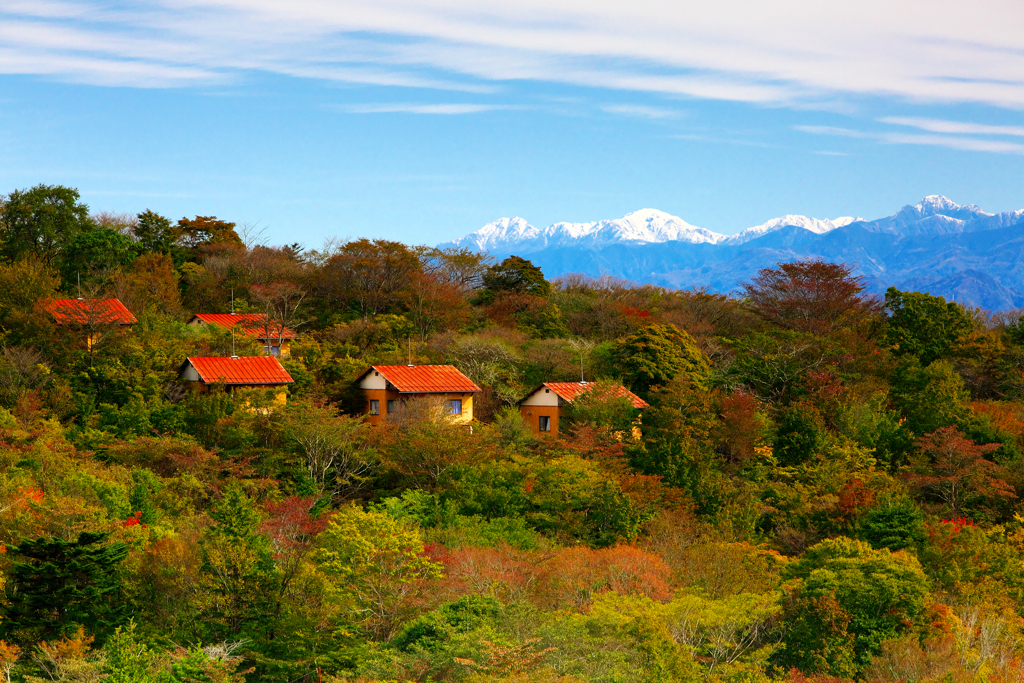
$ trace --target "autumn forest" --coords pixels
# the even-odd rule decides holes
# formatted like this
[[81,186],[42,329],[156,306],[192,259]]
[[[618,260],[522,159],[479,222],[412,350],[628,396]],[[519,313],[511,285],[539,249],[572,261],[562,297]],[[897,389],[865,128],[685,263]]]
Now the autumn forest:
[[[364,238],[272,247],[259,229],[211,216],[174,219],[149,211],[133,215],[93,212],[70,187],[39,185],[0,196],[0,680],[133,683],[324,682],[770,683],[1023,683],[1024,670],[1024,311],[986,311],[912,291],[867,292],[853,265],[806,260],[764,269],[734,296],[573,275],[550,280],[528,260]],[[453,366],[476,386],[470,421],[451,419],[463,406],[411,394],[372,423],[360,378],[373,366]],[[182,373],[189,358],[267,357],[291,379],[285,387],[202,385]],[[593,388],[564,404],[556,433],[539,433],[524,417],[520,402],[545,383],[581,383]],[[189,323],[196,314],[251,314],[272,329],[295,331],[287,350],[255,332]],[[55,301],[122,303],[126,318],[55,315]]]

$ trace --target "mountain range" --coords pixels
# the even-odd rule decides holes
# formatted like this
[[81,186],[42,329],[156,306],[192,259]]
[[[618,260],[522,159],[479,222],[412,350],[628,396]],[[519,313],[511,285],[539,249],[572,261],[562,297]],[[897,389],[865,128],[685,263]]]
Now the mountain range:
[[619,219],[582,223],[556,223],[540,230],[521,218],[503,218],[445,246],[465,247],[501,258],[513,254],[529,258],[550,278],[569,273],[619,277],[635,282],[679,288],[699,287],[718,292],[734,292],[761,269],[782,262],[814,257],[853,265],[872,291],[881,293],[890,286],[929,293],[996,311],[1024,306],[1024,210],[991,214],[972,204],[960,205],[943,196],[931,195],[886,217],[873,220],[851,217],[824,220],[789,214],[729,236],[691,225],[680,218],[654,209],[642,209]]

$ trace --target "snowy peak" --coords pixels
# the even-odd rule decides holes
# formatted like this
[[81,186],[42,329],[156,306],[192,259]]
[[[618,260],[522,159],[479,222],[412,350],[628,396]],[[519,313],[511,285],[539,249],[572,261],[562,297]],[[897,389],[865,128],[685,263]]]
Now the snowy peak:
[[988,230],[1017,225],[1024,216],[1024,210],[992,215],[973,204],[961,205],[942,195],[928,195],[916,205],[907,205],[892,215],[872,221],[848,216],[831,219],[820,219],[799,215],[785,215],[728,236],[692,225],[681,218],[655,209],[647,208],[632,212],[622,218],[582,223],[558,222],[539,230],[521,218],[501,218],[460,239],[440,246],[467,247],[477,251],[487,251],[496,254],[530,254],[553,248],[594,250],[613,245],[621,246],[674,243],[738,246],[785,228],[798,228],[820,235],[857,223],[858,228],[871,232],[892,234],[895,239],[925,235],[936,236]]
[[548,245],[568,245],[573,242],[587,242],[587,246],[598,246],[614,243],[632,244],[657,243],[672,241],[683,241],[693,243],[716,243],[725,237],[692,225],[680,218],[654,209],[643,209],[628,214],[621,219],[607,220],[588,223],[556,223],[544,230],[549,239]]
[[935,215],[943,215],[955,218],[964,218],[976,216],[991,216],[974,204],[960,205],[946,197],[941,195],[928,195],[914,207],[922,216]]
[[540,231],[524,219],[517,217],[511,218],[501,218],[486,225],[480,229],[451,244],[460,247],[468,247],[480,252],[505,249],[510,246],[533,241],[540,235]]
[[904,236],[953,234],[994,228],[1006,219],[1005,214],[995,215],[986,212],[974,204],[961,205],[942,195],[928,195],[916,205],[907,205],[893,215],[865,223],[864,228],[870,231]]
[[769,221],[760,225],[746,229],[739,233],[728,238],[725,242],[729,244],[741,244],[786,227],[798,227],[819,234],[824,234],[838,228],[864,219],[852,217],[841,217],[834,219],[817,219],[799,215],[786,215]]
[[558,222],[540,230],[520,218],[501,218],[460,239],[442,246],[466,247],[480,251],[531,253],[553,247],[573,247],[593,249],[614,244],[641,244],[680,241],[697,244],[704,243],[714,244],[724,240],[725,236],[692,225],[680,218],[654,209],[641,209],[618,219],[581,223]]

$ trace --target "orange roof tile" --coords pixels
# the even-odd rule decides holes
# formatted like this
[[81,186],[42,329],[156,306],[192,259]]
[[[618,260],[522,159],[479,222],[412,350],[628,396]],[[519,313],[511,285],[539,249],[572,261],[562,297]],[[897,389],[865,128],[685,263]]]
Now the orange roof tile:
[[370,368],[378,372],[400,392],[407,393],[433,393],[478,392],[483,390],[452,365],[432,365],[416,366],[396,365],[394,366],[374,366]]
[[641,409],[649,407],[648,403],[631,392],[621,385],[614,385],[593,383],[556,382],[543,384],[542,386],[550,389],[563,399],[570,402],[580,395],[591,390],[597,386],[602,386],[606,395],[602,398],[614,398],[621,397],[628,398],[632,403],[634,408]]
[[62,299],[47,302],[44,307],[51,313],[58,324],[119,324],[124,325],[136,323],[138,319],[117,299],[100,300],[96,299]]
[[203,382],[207,384],[250,385],[280,385],[293,383],[293,379],[274,356],[260,356],[258,357],[189,357],[186,362],[194,367]]
[[[238,327],[242,333],[260,339],[265,339],[267,331],[267,315],[262,313],[251,313],[247,314],[195,314],[192,319],[215,325],[227,329]],[[279,326],[271,320],[269,327],[271,338],[293,339],[297,338],[297,334],[289,328],[285,327],[282,335],[278,334]]]

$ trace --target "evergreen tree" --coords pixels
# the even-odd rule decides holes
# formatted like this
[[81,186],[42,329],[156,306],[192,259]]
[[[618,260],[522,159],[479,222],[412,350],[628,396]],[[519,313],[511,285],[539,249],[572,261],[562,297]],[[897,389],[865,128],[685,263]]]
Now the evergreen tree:
[[82,532],[76,541],[70,542],[55,538],[28,540],[10,548],[10,552],[26,559],[13,563],[6,588],[8,601],[0,627],[0,632],[18,642],[29,643],[66,636],[81,626],[100,642],[128,617],[118,569],[128,553],[128,546],[123,542],[103,543],[109,534]]
[[691,336],[673,325],[651,325],[622,340],[616,350],[624,380],[641,396],[647,396],[653,386],[665,386],[678,375],[684,375],[696,386],[706,386],[709,378],[710,366],[708,359],[700,350]]
[[272,615],[274,580],[275,569],[269,540],[260,530],[263,514],[237,483],[226,488],[221,498],[209,513],[214,523],[204,536],[201,547],[205,597],[207,601],[209,637],[218,640],[245,634],[254,637],[271,626],[266,622]]
[[550,293],[551,288],[550,284],[544,277],[541,269],[528,260],[518,256],[510,256],[500,263],[490,267],[483,276],[483,283],[489,296],[504,292],[524,293],[544,297]]

